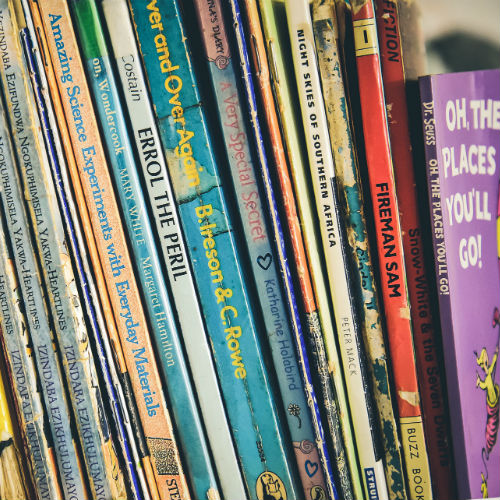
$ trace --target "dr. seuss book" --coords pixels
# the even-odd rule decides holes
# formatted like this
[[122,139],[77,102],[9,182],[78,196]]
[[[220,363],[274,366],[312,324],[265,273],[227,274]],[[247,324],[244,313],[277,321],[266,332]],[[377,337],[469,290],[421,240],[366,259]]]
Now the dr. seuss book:
[[173,185],[208,331],[213,347],[220,382],[245,482],[251,497],[266,497],[270,492],[291,499],[300,497],[294,464],[289,461],[289,454],[279,424],[276,405],[264,365],[254,318],[249,301],[246,283],[243,278],[229,215],[200,98],[182,25],[177,2],[173,0],[153,1],[149,3],[133,0],[131,4],[139,44],[160,129],[161,137]]
[[[85,239],[83,227],[90,226],[88,215],[80,184],[77,176],[71,181],[69,171],[77,169],[64,115],[53,72],[50,59],[42,56],[47,49],[43,31],[35,29],[35,24],[40,25],[38,9],[29,10],[28,0],[15,0],[17,18],[25,24],[21,37],[25,47],[24,53],[33,87],[37,93],[37,105],[44,124],[43,130],[52,159],[51,163],[55,184],[71,247],[72,255],[87,313],[89,327],[95,347],[104,385],[101,389],[106,392],[104,411],[109,411],[107,416],[114,424],[115,432],[110,433],[120,448],[124,462],[124,477],[129,487],[128,491],[134,499],[142,498],[140,482],[147,499],[147,489],[142,468],[136,466],[140,461],[134,435],[118,377],[114,359],[106,330],[114,326],[104,320],[106,312],[112,318],[110,309],[105,301],[109,300],[106,293],[98,295],[96,288],[95,274],[103,281],[101,265],[92,267],[92,271],[87,252],[97,254],[93,237]],[[55,94],[50,95],[50,88],[56,89]],[[107,444],[112,447],[112,439]],[[22,13],[19,8],[22,3]]]
[[[75,26],[80,42],[81,51],[87,67],[88,80],[94,96],[95,108],[101,121],[102,138],[106,148],[110,170],[113,176],[125,226],[129,237],[131,252],[135,259],[138,279],[143,293],[143,303],[149,318],[150,330],[157,348],[159,368],[163,375],[172,414],[176,427],[179,443],[183,451],[184,465],[194,497],[213,499],[219,499],[218,487],[209,451],[182,348],[181,341],[162,270],[131,143],[129,139],[125,117],[120,104],[120,97],[95,0],[79,0],[70,3],[74,13]],[[151,359],[153,352],[150,348],[149,352],[144,350],[140,355]]]
[[440,298],[442,335],[458,492],[458,499],[498,497],[500,493],[500,447],[497,439],[499,424],[500,391],[497,367],[500,337],[500,239],[498,233],[500,221],[499,172],[500,124],[500,70],[490,70],[423,77],[420,84],[430,206],[434,229],[435,272]]
[[[72,139],[79,177],[83,187],[108,291],[117,328],[108,332],[120,335],[111,339],[115,353],[124,359],[127,370],[121,372],[122,383],[129,408],[137,407],[139,418],[134,421],[141,457],[144,465],[152,498],[170,499],[180,495],[188,499],[186,480],[181,466],[176,444],[173,438],[171,421],[167,409],[152,347],[140,294],[137,285],[116,199],[99,132],[92,102],[67,4],[57,1],[45,0],[38,3],[49,50],[65,112],[69,130]],[[131,418],[137,416],[131,412]]]
[[390,498],[404,500],[406,496],[406,492],[401,451],[393,407],[393,397],[390,387],[390,373],[386,346],[382,328],[381,313],[374,273],[374,268],[368,238],[361,181],[353,135],[351,129],[349,107],[345,90],[339,42],[339,31],[334,0],[314,0],[312,9],[313,25],[327,119],[332,150],[334,156],[338,195],[346,231],[347,238],[356,270],[353,273],[353,293],[360,306],[360,324],[371,382],[370,386],[376,404],[377,428],[385,456],[384,462],[386,481]]
[[306,0],[291,0],[285,2],[291,45],[304,131],[309,158],[310,172],[329,282],[348,397],[350,405],[363,482],[366,496],[383,499],[388,497],[384,471],[374,417],[374,410],[370,392],[358,317],[354,300],[350,250],[347,244],[338,197],[333,155],[330,144],[327,121],[317,61],[309,5]]
[[[118,71],[123,88],[134,139],[137,147],[157,233],[161,242],[159,246],[167,272],[187,354],[190,362],[190,369],[196,389],[201,413],[221,486],[222,497],[245,499],[245,492],[224,408],[202,314],[197,295],[186,246],[165,159],[163,152],[151,102],[148,93],[126,0],[103,0],[102,5]],[[181,418],[181,424],[186,425],[186,420]]]
[[369,186],[371,193],[371,206],[374,217],[382,298],[384,306],[389,349],[391,357],[396,398],[399,414],[399,423],[410,499],[416,499],[422,496],[432,498],[430,471],[428,463],[413,344],[412,326],[408,298],[399,214],[395,191],[394,176],[382,82],[373,0],[353,0],[351,3],[358,82]]
[[314,348],[309,351],[315,366],[321,386],[321,398],[330,444],[333,448],[332,461],[336,463],[340,479],[339,484],[347,487],[343,494],[361,498],[363,494],[348,406],[342,375],[342,370],[336,343],[329,298],[321,260],[322,253],[316,233],[314,213],[308,187],[306,172],[308,166],[303,139],[299,130],[299,110],[290,104],[297,99],[293,71],[284,3],[272,0],[259,0],[260,11],[265,39],[264,41],[255,0],[245,0],[246,11],[250,33],[256,42],[253,70],[257,82],[271,145],[268,150],[272,153],[287,222],[286,231],[289,235],[302,298],[302,303],[307,319],[308,335],[314,338]]
[[398,2],[391,0],[376,0],[376,10],[382,70],[396,185],[406,267],[406,271],[414,336],[414,342],[418,366],[419,384],[422,400],[425,435],[432,475],[433,490],[437,498],[455,498],[448,419],[444,396],[444,380],[442,376],[440,359],[437,354],[436,345],[440,341],[432,315],[427,271],[424,260],[424,246],[418,208],[415,175],[411,148],[408,113],[406,101],[405,82],[399,25]]
[[[279,265],[286,258],[281,254],[278,262],[273,240],[283,237],[278,220],[275,236],[268,225],[267,212],[275,210],[275,217],[279,217],[274,206],[268,207],[266,198],[262,197],[259,180],[260,169],[267,169],[266,154],[263,147],[253,89],[248,70],[242,74],[240,69],[248,68],[248,55],[237,1],[231,3],[235,38],[239,39],[236,51],[230,44],[230,25],[223,17],[222,2],[215,0],[209,15],[202,2],[195,1],[204,47],[205,57],[208,61],[223,136],[230,174],[232,178],[260,306],[277,376],[305,498],[309,499],[325,494],[327,483],[329,494],[333,497],[336,492],[332,480],[328,453],[321,427],[315,436],[311,414],[312,410],[317,426],[321,424],[304,345],[301,361],[307,364],[306,380],[311,384],[307,400],[294,342],[303,343],[302,330],[291,282],[284,285],[292,296],[288,302],[283,294]],[[223,64],[217,64],[221,55],[226,58]],[[216,31],[221,35],[216,39],[210,34]],[[324,469],[328,473],[329,483],[325,482]],[[285,270],[286,277],[290,278],[290,270]],[[245,88],[239,84],[242,76]],[[246,116],[253,116],[253,120],[247,120]],[[273,189],[268,182],[267,189]]]

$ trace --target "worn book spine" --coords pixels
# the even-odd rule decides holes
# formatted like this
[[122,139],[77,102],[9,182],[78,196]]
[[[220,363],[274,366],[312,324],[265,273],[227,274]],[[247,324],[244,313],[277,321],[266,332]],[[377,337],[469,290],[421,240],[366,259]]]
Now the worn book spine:
[[219,378],[245,481],[251,497],[264,495],[271,490],[290,499],[298,496],[294,469],[287,458],[288,454],[277,417],[276,405],[264,366],[253,315],[250,307],[246,283],[242,273],[224,193],[214,155],[202,104],[197,89],[197,82],[192,69],[177,2],[169,0],[146,4],[133,0],[131,4],[134,23],[157,117],[164,149],[173,184],[208,330],[214,351]]
[[388,497],[382,458],[378,444],[371,394],[368,387],[368,376],[362,344],[360,328],[353,297],[351,260],[348,254],[337,191],[333,156],[331,150],[318,66],[316,58],[312,24],[308,1],[286,1],[286,12],[300,105],[307,148],[309,155],[313,191],[316,202],[318,220],[328,274],[339,343],[358,452],[366,496],[383,499]]
[[142,289],[145,308],[149,316],[152,334],[159,354],[159,368],[163,374],[174,420],[177,424],[177,433],[183,454],[185,470],[189,478],[194,497],[214,499],[219,498],[218,487],[209,451],[182,348],[180,336],[174,317],[155,242],[126,124],[120,103],[118,89],[95,1],[91,0],[80,0],[71,3],[83,58],[86,62],[88,79],[93,92],[96,109],[100,118],[111,172],[114,178],[125,224],[138,271],[138,280]]
[[120,344],[114,340],[118,335],[88,211],[62,103],[37,3],[32,0],[21,0],[28,24],[33,33],[32,40],[41,44],[35,51],[39,56],[44,55],[39,65],[42,87],[47,96],[47,102],[51,102],[54,109],[54,121],[57,125],[52,130],[59,132],[66,162],[62,162],[60,176],[64,186],[64,192],[74,215],[73,219],[74,227],[78,239],[81,259],[78,263],[84,268],[80,271],[82,287],[88,299],[89,315],[100,331],[99,356],[105,378],[107,391],[113,410],[113,414],[124,459],[128,464],[132,489],[139,498],[150,499],[148,482],[155,484],[146,447],[142,445],[144,438],[141,428],[133,424],[139,421],[135,404],[131,398],[126,396],[131,394],[130,381]]
[[[307,162],[304,152],[303,139],[299,133],[297,120],[293,107],[286,104],[296,99],[292,75],[287,70],[293,64],[289,58],[285,8],[283,3],[266,0],[259,1],[260,11],[265,40],[263,41],[259,14],[255,0],[244,0],[252,35],[256,41],[262,40],[261,44],[256,46],[258,51],[254,72],[259,83],[260,96],[263,103],[264,113],[271,138],[271,145],[287,219],[287,230],[290,236],[304,308],[307,316],[308,334],[315,339],[315,347],[311,352],[322,389],[323,407],[329,433],[329,441],[335,453],[332,457],[340,471],[347,468],[350,476],[352,493],[355,498],[362,498],[363,494],[349,410],[346,397],[341,365],[333,328],[334,323],[321,260],[321,251],[318,245],[313,212],[305,169]],[[342,476],[345,472],[338,472]]]
[[415,499],[422,495],[426,498],[432,498],[431,479],[424,433],[413,343],[412,323],[409,307],[401,231],[396,194],[382,79],[373,0],[356,0],[351,3],[356,57],[368,176],[371,193],[380,272],[381,290],[383,298],[399,415],[399,420],[410,498]]
[[123,228],[106,159],[97,126],[97,121],[78,48],[68,7],[65,3],[47,0],[39,4],[43,24],[73,144],[75,156],[98,248],[119,337],[112,339],[115,351],[121,345],[128,373],[122,379],[130,378],[130,385],[124,385],[124,390],[132,388],[133,393],[126,393],[130,406],[137,405],[140,421],[134,422],[133,426],[142,430],[144,438],[139,434],[142,457],[151,456],[153,478],[147,478],[152,498],[170,499],[180,495],[184,498],[188,498],[186,482],[180,463],[177,448],[172,439],[172,427],[153,354],[144,312]]
[[161,254],[166,268],[179,322],[204,423],[224,497],[244,499],[246,495],[229,429],[205,328],[202,313],[197,296],[185,241],[181,226],[171,183],[140,60],[126,0],[103,0],[102,5],[118,71],[125,97],[134,140],[138,151],[142,169],[142,175],[146,183],[148,195],[160,244]]
[[[145,484],[144,475],[141,469],[136,471],[135,463],[140,464],[129,419],[124,413],[123,397],[114,365],[114,360],[107,336],[107,330],[93,275],[90,270],[90,266],[80,218],[89,218],[85,206],[81,204],[77,211],[75,198],[81,193],[81,184],[72,188],[69,173],[70,168],[76,169],[72,148],[67,137],[67,128],[58,93],[52,98],[49,91],[50,81],[55,89],[55,82],[51,81],[54,77],[49,58],[41,58],[45,49],[43,32],[36,30],[32,17],[39,21],[38,11],[31,12],[27,0],[18,0],[18,10],[22,5],[26,26],[22,38],[25,45],[25,56],[29,65],[29,71],[32,84],[38,95],[37,102],[40,116],[43,117],[43,129],[47,144],[50,144],[51,166],[62,214],[66,225],[80,288],[89,320],[88,324],[97,350],[97,358],[105,386],[105,392],[109,400],[109,406],[103,407],[111,409],[106,417],[113,421],[118,434],[116,439],[112,433],[109,438],[118,440],[125,465],[124,478],[130,491],[135,499],[141,498],[140,482]],[[129,427],[129,438],[126,433],[126,427]],[[95,274],[100,268],[93,268]]]
[[[16,417],[15,411],[18,409],[10,402],[12,400],[6,390],[7,384],[4,380],[7,381],[7,366],[4,359],[2,350],[0,347],[0,498],[4,499],[21,500],[28,500],[30,481],[30,477],[24,474],[22,463],[23,456],[14,429],[14,420]],[[3,317],[0,315],[0,338],[4,335]]]
[[[14,155],[4,109],[2,103],[0,113],[0,178],[2,186],[0,197],[2,208],[2,227],[5,237],[0,240],[0,265],[1,283],[0,300],[3,334],[3,342],[11,370],[14,391],[19,404],[20,424],[25,433],[30,458],[33,481],[38,498],[56,500],[62,496],[55,460],[53,442],[47,420],[47,416],[43,408],[42,397],[36,371],[26,319],[22,310],[22,296],[15,270],[15,263],[12,255],[7,246],[7,236],[10,232],[9,225],[16,223],[24,209],[21,201],[17,198],[19,191],[15,184],[14,167]],[[11,248],[15,248],[16,240],[11,241]],[[20,280],[24,276],[19,272]]]
[[[43,146],[43,138],[39,137],[33,121],[35,105],[27,90],[17,32],[14,27],[11,13],[5,2],[0,5],[2,16],[2,26],[5,36],[5,56],[2,61],[1,80],[5,99],[7,103],[9,124],[18,163],[16,171],[11,173],[15,184],[20,205],[24,198],[22,193],[27,192],[27,216],[14,222],[21,226],[19,234],[14,232],[13,224],[9,227],[12,237],[20,238],[16,263],[18,272],[22,274],[23,298],[29,305],[31,336],[35,349],[35,355],[52,432],[55,440],[55,450],[59,469],[66,472],[61,476],[64,497],[87,498],[85,479],[79,466],[77,448],[73,438],[70,411],[62,379],[62,372],[54,345],[56,341],[56,332],[49,327],[48,312],[52,311],[57,334],[69,329],[69,335],[74,335],[71,330],[72,313],[65,309],[66,284],[70,286],[68,269],[58,262],[55,253],[65,255],[65,250],[57,245],[57,241],[50,232],[53,228],[52,216],[57,207],[49,203],[50,197],[46,190],[45,168],[49,167]],[[48,286],[47,303],[42,302],[42,280],[46,277]],[[35,247],[42,260],[41,269],[37,269]],[[31,243],[28,231],[31,226],[37,242]],[[26,284],[24,273],[30,274]],[[101,445],[93,442],[94,447]],[[64,285],[60,287],[60,278]],[[39,299],[35,304],[32,299]]]
[[376,11],[382,70],[396,185],[406,267],[406,272],[414,333],[414,341],[417,360],[426,441],[432,473],[432,487],[437,498],[454,498],[456,494],[453,479],[453,465],[448,418],[444,395],[444,382],[437,347],[440,341],[433,316],[429,288],[429,279],[424,260],[423,228],[420,221],[410,134],[399,24],[398,3],[393,0],[376,0]]
[[[297,305],[293,302],[289,309],[282,290],[272,232],[268,224],[258,178],[258,159],[249,120],[246,119],[247,103],[243,95],[243,87],[238,83],[242,75],[238,71],[244,64],[243,59],[246,55],[246,46],[240,45],[239,57],[231,50],[229,24],[225,22],[221,2],[216,0],[209,11],[203,2],[195,1],[205,56],[207,60],[218,112],[229,170],[233,183],[252,271],[255,280],[257,296],[262,310],[264,326],[268,337],[283,404],[291,436],[305,498],[309,499],[325,491],[326,485],[319,452],[316,446],[312,423],[295,351],[290,317]],[[309,395],[313,410],[319,417],[314,390],[312,386]],[[252,117],[251,121],[256,125],[257,115],[255,107]],[[232,26],[240,26],[238,12]],[[296,317],[295,326],[301,330],[300,318]],[[329,494],[337,494],[332,483]],[[215,32],[221,33],[217,40],[211,34]],[[266,161],[264,152],[259,159]],[[328,455],[323,454],[322,458],[329,460]],[[329,463],[323,464],[328,472]]]
[[365,351],[369,361],[372,393],[376,404],[376,414],[378,418],[378,427],[385,456],[384,464],[386,481],[390,499],[406,499],[406,491],[401,452],[393,406],[393,398],[390,387],[389,370],[387,355],[380,314],[380,307],[367,231],[366,220],[364,211],[362,189],[356,153],[351,130],[350,115],[345,91],[341,65],[337,19],[334,0],[315,0],[312,11],[314,32],[331,146],[334,158],[338,194],[352,257],[356,271],[353,272],[354,296],[361,306],[360,311],[360,318]]
[[[36,102],[39,115],[33,116],[36,129],[43,131],[43,136],[38,139],[40,144],[44,141],[47,154],[46,158],[54,172],[54,178],[47,162],[40,176],[35,174],[36,183],[45,188],[44,196],[31,189],[32,196],[41,196],[40,207],[43,213],[50,213],[47,226],[35,232],[39,241],[39,250],[43,255],[42,264],[49,287],[49,296],[56,305],[57,320],[55,329],[60,348],[65,353],[63,367],[68,383],[70,398],[74,410],[84,461],[93,494],[98,498],[125,498],[126,494],[122,471],[115,452],[113,440],[110,435],[108,419],[104,411],[102,396],[97,380],[96,368],[89,342],[89,338],[71,262],[71,256],[63,252],[69,245],[62,230],[65,225],[57,203],[54,179],[58,178],[55,166],[59,163],[55,144],[48,120],[47,109],[41,89],[36,80],[32,79],[32,90],[27,90],[32,102]],[[27,69],[24,75],[34,77],[36,72],[31,40],[26,24],[21,6],[18,2],[15,9],[11,3],[11,12],[15,13],[16,25],[19,32]],[[58,281],[57,267],[61,270]],[[65,205],[61,204],[63,214]],[[51,230],[51,225],[55,227],[55,231]],[[65,288],[69,292],[64,295]]]

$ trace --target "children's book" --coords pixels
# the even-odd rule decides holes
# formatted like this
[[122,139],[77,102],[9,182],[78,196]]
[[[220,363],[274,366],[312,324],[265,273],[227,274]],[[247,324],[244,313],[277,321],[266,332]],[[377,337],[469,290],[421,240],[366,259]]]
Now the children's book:
[[370,378],[370,386],[376,406],[375,410],[378,423],[377,430],[385,456],[384,465],[386,481],[390,498],[403,500],[407,497],[403,469],[402,456],[394,413],[387,348],[382,327],[381,306],[379,299],[364,207],[362,183],[351,125],[351,115],[347,98],[339,38],[339,29],[334,0],[314,0],[312,11],[314,32],[331,146],[334,159],[338,194],[343,222],[346,227],[346,239],[350,246],[354,269],[352,273],[354,298],[359,303],[360,325]]
[[233,233],[231,215],[227,208],[225,196],[207,127],[204,108],[200,99],[182,24],[182,16],[175,0],[163,0],[147,4],[133,0],[131,6],[140,49],[159,126],[163,146],[171,176],[209,334],[213,348],[220,382],[246,485],[251,497],[268,495],[270,491],[288,498],[299,498],[296,473],[284,440],[278,417],[275,399],[265,368],[255,323]]
[[500,493],[500,447],[497,441],[499,424],[500,378],[497,368],[500,337],[500,239],[498,234],[500,221],[499,184],[500,105],[500,70],[482,71],[428,76],[420,79],[422,114],[426,154],[429,201],[432,220],[436,278],[439,296],[443,346],[458,492],[458,499],[498,497]]

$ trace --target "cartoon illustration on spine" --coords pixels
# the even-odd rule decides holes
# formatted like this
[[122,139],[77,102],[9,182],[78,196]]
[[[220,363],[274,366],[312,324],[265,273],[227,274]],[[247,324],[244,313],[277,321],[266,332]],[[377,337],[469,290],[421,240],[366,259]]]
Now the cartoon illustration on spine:
[[[500,394],[500,388],[495,379],[499,350],[500,332],[493,355],[490,359],[487,349],[483,347],[478,355],[476,351],[475,353],[477,366],[481,368],[481,372],[476,371],[476,387],[484,391],[486,395],[486,410],[487,414],[485,432],[485,445],[482,450],[482,456],[485,469],[481,474],[481,491],[484,499],[488,497],[488,471],[487,464],[491,452],[496,443],[498,434],[499,424]],[[500,327],[500,313],[497,307],[494,309],[492,326],[493,328]]]

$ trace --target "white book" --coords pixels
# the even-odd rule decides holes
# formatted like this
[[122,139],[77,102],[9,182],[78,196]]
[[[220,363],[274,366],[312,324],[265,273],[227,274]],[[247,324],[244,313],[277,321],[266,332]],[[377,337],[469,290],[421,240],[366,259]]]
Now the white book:
[[317,211],[317,219],[320,230],[329,282],[345,379],[364,487],[367,497],[371,499],[388,499],[382,456],[376,446],[373,412],[373,406],[368,390],[367,372],[362,357],[361,334],[350,287],[349,268],[345,242],[339,217],[339,205],[336,190],[334,160],[332,154],[316,56],[309,2],[305,0],[286,0],[286,12],[298,92],[302,115],[305,139],[309,160],[310,171]]
[[126,0],[103,0],[102,5],[121,83],[123,87],[129,116],[154,217],[154,222],[159,239],[161,252],[168,275],[169,282],[179,321],[207,435],[210,445],[224,498],[233,499],[243,499],[247,498],[224,409],[201,311],[197,296],[181,226],[161,142],[148,93]]

